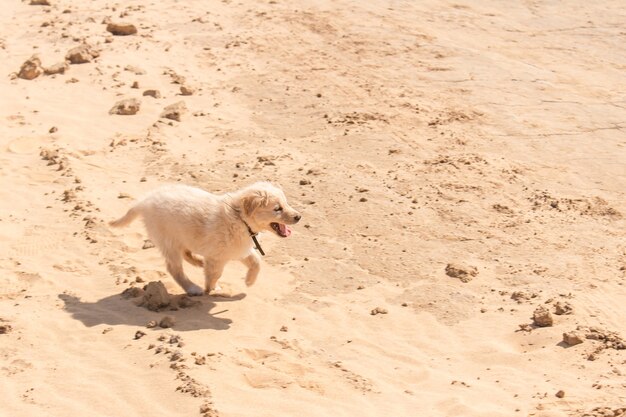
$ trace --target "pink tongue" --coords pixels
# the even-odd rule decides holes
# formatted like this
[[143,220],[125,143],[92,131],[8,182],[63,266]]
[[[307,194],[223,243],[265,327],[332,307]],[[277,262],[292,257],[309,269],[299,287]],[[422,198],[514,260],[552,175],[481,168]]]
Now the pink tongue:
[[290,236],[291,232],[291,229],[287,226],[283,224],[279,223],[279,229],[282,235],[282,236],[286,237]]

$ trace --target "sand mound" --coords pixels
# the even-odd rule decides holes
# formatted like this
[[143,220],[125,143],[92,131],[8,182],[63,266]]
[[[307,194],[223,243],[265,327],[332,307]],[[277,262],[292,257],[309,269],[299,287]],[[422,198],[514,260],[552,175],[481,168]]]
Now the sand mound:
[[18,77],[27,80],[31,80],[37,77],[42,74],[43,70],[41,66],[41,62],[38,56],[34,55],[24,62],[21,67],[18,73]]
[[466,283],[470,281],[478,275],[478,271],[476,267],[468,265],[456,264],[450,264],[447,265],[445,269],[446,275],[451,276],[449,277],[459,278],[462,282]]
[[152,311],[158,311],[167,307],[169,307],[171,301],[171,297],[164,285],[161,281],[154,281],[148,283],[144,288],[144,292],[139,305],[144,307]]
[[109,110],[109,114],[124,115],[134,115],[140,110],[141,102],[137,99],[132,98],[130,99],[126,99],[119,101]]
[[[120,295],[125,299],[137,299],[136,304],[145,308],[151,311],[174,310],[190,308],[202,304],[200,300],[194,299],[185,294],[179,294],[175,295],[168,292],[164,284],[160,281],[151,281],[142,288],[136,287],[130,287],[124,290]],[[156,321],[153,325],[148,325],[148,327],[152,327],[156,326]]]

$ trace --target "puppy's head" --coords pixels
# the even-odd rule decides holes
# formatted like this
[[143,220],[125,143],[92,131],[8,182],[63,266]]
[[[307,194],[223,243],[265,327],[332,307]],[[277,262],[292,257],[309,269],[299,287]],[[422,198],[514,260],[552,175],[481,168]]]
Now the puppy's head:
[[240,196],[240,203],[242,218],[256,231],[266,230],[271,231],[281,237],[287,237],[291,234],[291,230],[288,225],[297,223],[300,219],[301,215],[287,203],[287,200],[283,192],[279,187],[267,182],[258,182],[242,190]]

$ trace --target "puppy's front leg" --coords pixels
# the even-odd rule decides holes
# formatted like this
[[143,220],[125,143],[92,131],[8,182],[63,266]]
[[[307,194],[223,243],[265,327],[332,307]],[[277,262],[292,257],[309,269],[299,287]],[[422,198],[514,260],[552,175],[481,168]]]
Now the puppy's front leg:
[[206,292],[210,293],[221,289],[217,284],[218,279],[221,277],[224,268],[224,264],[215,261],[210,259],[205,258],[204,263],[205,284],[205,288]]
[[248,271],[246,275],[245,282],[248,287],[254,284],[257,278],[258,274],[260,270],[260,257],[257,253],[253,251],[250,255],[242,259],[242,263],[248,267]]

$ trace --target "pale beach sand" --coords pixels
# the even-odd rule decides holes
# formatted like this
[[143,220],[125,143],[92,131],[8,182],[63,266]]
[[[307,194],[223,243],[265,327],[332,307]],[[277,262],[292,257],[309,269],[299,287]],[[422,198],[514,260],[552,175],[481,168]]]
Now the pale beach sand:
[[[455,1],[106,1],[50,0],[51,6],[29,5],[30,1],[2,0],[0,28],[0,415],[9,417],[74,416],[192,416],[219,417],[617,416],[626,413],[626,318],[626,10],[623,2]],[[107,222],[122,215],[136,198],[164,183],[181,182],[219,193],[233,190],[260,179],[279,183],[303,217],[288,239],[262,236],[266,256],[256,286],[245,287],[242,265],[229,265],[220,283],[232,298],[201,296],[197,306],[152,312],[119,295],[126,289],[161,280],[172,295],[183,292],[167,274],[156,248],[142,249],[147,238],[140,221],[125,229],[109,229]],[[89,44],[88,62],[68,65],[62,74],[19,77],[20,66],[35,53],[44,68],[63,63],[69,49]],[[109,114],[116,102],[136,98],[139,108],[135,115]],[[138,33],[120,37],[106,31],[108,22],[134,24]],[[552,314],[552,326],[533,326],[533,312],[541,305]],[[179,121],[160,117],[166,106],[184,102]],[[568,347],[562,335],[580,327],[581,344]],[[171,329],[145,327],[166,315],[176,320]],[[192,280],[203,283],[201,270],[186,266]],[[21,76],[43,72],[35,65]]]

